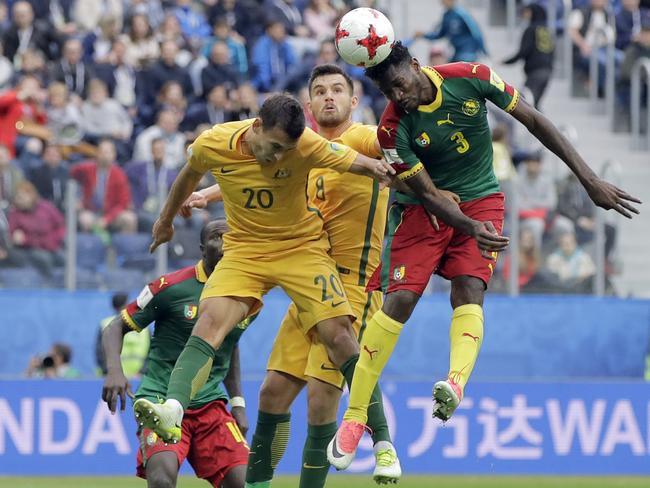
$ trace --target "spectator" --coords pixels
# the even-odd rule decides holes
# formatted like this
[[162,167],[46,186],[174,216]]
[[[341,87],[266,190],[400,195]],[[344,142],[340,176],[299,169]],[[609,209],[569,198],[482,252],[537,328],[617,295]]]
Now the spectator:
[[429,40],[434,40],[447,38],[454,49],[454,53],[449,62],[463,61],[470,62],[474,62],[483,54],[487,54],[482,34],[480,28],[477,23],[466,10],[457,5],[457,0],[441,0],[446,10],[444,14],[440,25],[437,30],[427,33],[420,31],[415,32],[415,38],[425,38]]
[[283,23],[278,21],[271,21],[268,25],[265,34],[258,40],[253,49],[251,62],[253,67],[254,74],[251,81],[258,91],[265,93],[270,91],[274,84],[279,83],[287,74],[296,62],[293,49],[287,40],[285,27]]
[[203,94],[206,95],[217,85],[224,85],[227,90],[237,88],[240,82],[240,76],[236,67],[230,63],[230,52],[227,45],[222,42],[215,42],[212,47],[208,64],[203,69],[201,75],[201,82],[203,90]]
[[622,0],[620,9],[615,18],[616,30],[616,37],[615,46],[618,51],[625,51],[630,44],[635,40],[641,29],[641,14],[639,6],[639,0]]
[[165,152],[165,140],[156,137],[151,143],[151,149],[152,159],[148,160],[131,162],[124,168],[129,180],[134,207],[138,217],[138,228],[140,232],[150,232],[159,213],[161,203],[159,199],[161,184],[166,192],[171,186],[176,176],[177,172],[164,164]]
[[131,0],[126,3],[128,10],[125,18],[132,18],[136,15],[145,15],[153,29],[157,29],[161,24],[164,18],[164,11],[162,7],[161,0]]
[[72,3],[70,0],[40,1],[36,1],[30,0],[33,6],[37,5],[43,7],[41,12],[35,12],[37,18],[45,22],[49,21],[56,30],[59,36],[63,38],[77,34],[77,26],[72,17]]
[[63,211],[65,204],[65,193],[69,176],[67,162],[63,160],[60,148],[52,143],[45,146],[42,157],[42,165],[29,169],[26,175],[28,180],[32,182],[41,196],[55,205],[59,210]]
[[358,80],[353,80],[353,94],[357,97],[358,103],[357,107],[353,110],[351,115],[353,121],[368,125],[377,125],[377,120],[372,109],[372,101],[369,97],[365,95],[363,84]]
[[198,46],[202,40],[206,39],[210,34],[210,27],[207,23],[205,16],[201,13],[193,9],[192,0],[176,0],[176,6],[172,11],[178,21],[181,31],[186,38],[190,39],[191,43]]
[[127,157],[129,152],[128,145],[133,127],[131,119],[125,109],[115,100],[108,97],[108,91],[104,82],[98,79],[92,79],[89,85],[89,99],[83,103],[81,111],[86,134],[85,139],[95,145],[101,138],[109,138],[113,139],[118,149],[119,159],[123,160]]
[[272,91],[282,91],[297,92],[303,87],[310,76],[311,72],[316,65],[327,64],[337,64],[338,59],[338,55],[333,40],[325,40],[320,43],[318,58],[311,55],[305,56],[302,60],[293,67],[286,77],[281,78],[275,85]]
[[70,175],[80,183],[82,194],[82,208],[79,214],[79,224],[82,231],[87,232],[93,231],[102,232],[107,230],[113,232],[135,232],[137,228],[137,216],[131,209],[132,204],[130,190],[127,177],[123,170],[115,163],[116,155],[114,143],[108,139],[104,139],[99,142],[96,160],[80,163],[71,168]]
[[531,4],[524,9],[524,16],[529,23],[523,34],[518,52],[503,62],[507,64],[512,64],[519,60],[524,60],[524,70],[526,77],[525,85],[532,93],[535,107],[539,109],[541,101],[546,89],[552,73],[555,47],[553,37],[548,29],[546,10],[538,4]]
[[13,76],[14,72],[13,66],[11,62],[8,58],[4,56],[3,46],[0,42],[0,90],[4,90],[9,86]]
[[516,175],[516,170],[513,163],[507,139],[507,128],[502,123],[495,126],[492,132],[493,164],[494,172],[504,193],[507,195],[512,191],[512,181]]
[[329,0],[310,0],[310,1],[304,12],[304,18],[305,24],[315,38],[320,41],[331,38],[335,28],[335,24],[338,14],[336,10],[332,6]]
[[78,107],[69,101],[68,90],[65,84],[58,82],[54,82],[48,87],[49,103],[47,110],[48,128],[51,132],[52,136],[49,142],[65,146],[72,146],[78,144],[83,137],[82,118]]
[[156,61],[160,54],[160,50],[158,42],[155,37],[147,16],[144,14],[136,14],[131,18],[127,36],[123,37],[126,49],[125,60],[127,64],[138,69],[144,69],[148,67]]
[[80,372],[70,365],[72,356],[72,351],[69,345],[62,343],[55,343],[44,357],[35,357],[31,358],[26,375],[29,377],[36,377],[50,379],[60,378],[69,379],[79,378],[81,376]]
[[19,82],[16,88],[0,94],[0,145],[6,145],[12,157],[16,154],[17,138],[19,134],[29,136],[38,134],[43,135],[43,129],[46,122],[46,114],[42,106],[45,96],[38,79],[32,76],[24,76]]
[[56,34],[43,22],[34,20],[34,12],[30,3],[26,1],[18,1],[13,4],[12,11],[12,24],[2,37],[2,42],[5,51],[6,57],[19,67],[21,55],[29,48],[41,51],[51,60],[55,58],[59,50],[59,40]]
[[239,87],[236,107],[232,107],[234,120],[244,120],[258,116],[259,108],[258,94],[253,85],[249,83],[244,83]]
[[106,59],[106,62],[96,65],[95,70],[95,75],[106,84],[109,96],[114,99],[126,108],[131,108],[135,106],[136,102],[136,91],[138,87],[138,81],[135,69],[126,61],[126,45],[123,37],[115,40],[112,45],[112,48]]
[[595,272],[595,266],[593,261],[590,256],[577,246],[575,235],[571,233],[562,233],[558,240],[558,248],[548,257],[546,266],[547,270],[555,280],[555,285],[559,291],[567,292],[582,293],[589,292],[592,286],[591,282]]
[[[557,209],[558,215],[554,224],[558,231],[565,233],[575,233],[578,244],[582,246],[593,240],[596,224],[594,215],[596,208],[574,173],[570,173],[561,183],[558,192],[558,205]],[[609,257],[615,244],[616,236],[616,227],[606,222],[605,227],[605,256]]]
[[53,268],[64,266],[63,245],[66,230],[64,217],[58,209],[50,202],[40,198],[34,185],[28,181],[22,181],[17,185],[12,207],[9,209],[8,218],[14,250],[20,255],[25,263],[34,267],[45,277],[51,279]]
[[[136,378],[142,373],[146,366],[145,362],[150,344],[150,334],[148,329],[140,332],[132,331],[124,335],[120,357],[123,371],[127,378]],[[127,303],[128,299],[128,294],[123,292],[117,292],[112,295],[111,302],[114,314],[101,320],[96,339],[95,353],[97,365],[102,376],[108,373],[102,346],[102,334],[104,330]]]
[[153,64],[146,74],[147,84],[147,91],[149,96],[149,100],[153,101],[154,97],[165,83],[169,81],[176,81],[182,86],[184,95],[188,97],[192,95],[193,89],[190,77],[187,70],[176,63],[176,57],[178,53],[178,47],[175,41],[167,40],[161,44],[161,58]]
[[113,42],[117,39],[120,34],[120,22],[116,18],[109,16],[105,16],[100,19],[98,27],[92,32],[86,35],[83,40],[84,61],[89,64],[106,62],[111,51]]
[[156,112],[158,112],[163,109],[170,109],[175,111],[178,115],[186,113],[188,101],[183,94],[182,86],[177,81],[169,81],[163,85],[159,94],[157,101]]
[[213,44],[217,42],[224,42],[228,47],[230,55],[230,63],[235,66],[242,78],[246,78],[248,73],[248,62],[246,50],[240,36],[236,34],[232,31],[226,17],[220,17],[215,20],[213,32],[213,36],[205,44],[202,50],[202,54],[207,58],[211,53]]
[[12,243],[9,228],[9,224],[6,218],[5,213],[1,207],[0,210],[0,268],[13,267],[20,267],[24,265],[21,257],[17,256]]
[[262,1],[256,0],[221,0],[211,6],[209,12],[209,20],[211,24],[214,24],[216,18],[221,17],[226,19],[231,29],[236,32],[251,45],[263,34],[266,12]]
[[603,86],[606,55],[605,50],[606,44],[615,38],[615,32],[609,24],[609,13],[607,9],[608,0],[590,0],[589,6],[581,9],[574,9],[569,17],[568,30],[574,45],[573,64],[586,80],[589,72],[589,62],[591,53],[594,48],[599,50],[599,80],[592,80],[598,82],[600,87]]
[[82,99],[86,98],[88,83],[92,76],[90,65],[86,64],[82,59],[83,51],[81,41],[76,38],[71,38],[65,41],[63,48],[63,57],[53,65],[50,79],[65,83],[70,93],[76,95]]
[[184,66],[188,63],[191,58],[191,46],[188,39],[183,34],[177,18],[171,13],[165,14],[165,16],[161,25],[156,33],[156,39],[161,44],[167,41],[171,41],[176,44],[178,51],[175,61]]
[[136,139],[133,160],[144,161],[152,160],[151,146],[153,139],[162,138],[165,142],[165,166],[176,169],[183,165],[185,161],[185,137],[179,130],[179,115],[173,111],[168,109],[164,109],[159,112],[156,125],[150,127],[144,130]]
[[518,194],[519,214],[522,229],[528,229],[534,234],[536,246],[541,249],[543,235],[548,222],[550,221],[557,202],[556,190],[551,178],[542,172],[541,152],[532,152],[525,157],[519,169],[519,174],[517,190]]
[[[521,229],[520,233],[518,250],[519,254],[518,259],[518,282],[519,286],[522,291],[531,291],[535,284],[541,264],[541,253],[539,247],[537,247],[534,234],[528,229]],[[511,270],[511,263],[510,254],[507,254],[503,261],[503,265],[502,272],[504,279],[508,280]]]
[[446,48],[443,44],[437,44],[432,46],[429,52],[429,66],[434,66],[447,63],[449,57],[448,52]]
[[121,19],[123,19],[123,4],[122,0],[74,0],[72,11],[72,18],[82,32],[89,32],[96,29],[102,17],[107,16],[113,17],[120,20],[119,27],[121,31]]
[[0,210],[3,210],[9,207],[14,198],[18,184],[21,183],[24,178],[22,171],[11,161],[11,156],[8,148],[0,143]]
[[20,68],[15,72],[14,79],[21,79],[26,76],[32,76],[38,79],[42,87],[43,86],[47,86],[49,79],[49,73],[45,57],[41,51],[36,50],[29,48],[20,55]]
[[301,12],[295,5],[293,0],[265,0],[264,5],[267,18],[276,20],[282,23],[288,35],[300,37],[308,37],[310,34],[309,30],[303,23]]
[[[617,97],[619,101],[619,105],[625,118],[624,122],[629,123],[629,118],[630,98],[632,70],[637,61],[642,58],[650,58],[650,11],[643,12],[641,23],[642,27],[640,32],[636,38],[628,47],[625,52],[622,64],[621,64],[617,90]],[[642,102],[646,99],[642,96]]]
[[225,87],[221,85],[215,85],[207,95],[207,103],[197,103],[191,106],[181,128],[185,131],[191,131],[199,125],[203,124],[207,124],[211,126],[235,120],[239,120],[238,114],[232,112],[230,107],[228,93]]

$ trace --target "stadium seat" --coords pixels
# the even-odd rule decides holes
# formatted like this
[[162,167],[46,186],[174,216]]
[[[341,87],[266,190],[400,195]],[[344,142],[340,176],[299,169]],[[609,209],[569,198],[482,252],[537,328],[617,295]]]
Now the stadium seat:
[[108,270],[102,274],[102,279],[104,287],[109,290],[132,290],[139,289],[146,284],[145,274],[141,270],[135,269],[119,269]]
[[18,288],[39,288],[47,286],[47,282],[38,271],[30,267],[25,267],[21,268],[0,268],[0,284],[5,287]]
[[77,236],[77,252],[76,261],[79,268],[92,271],[96,271],[105,264],[106,256],[106,247],[100,238],[94,234],[86,233],[79,233]]
[[[100,286],[97,273],[94,271],[77,266],[76,271],[76,289],[96,289]],[[65,268],[55,268],[53,271],[53,276],[50,284],[55,288],[62,289],[65,287]]]
[[149,246],[151,242],[151,236],[146,233],[140,233],[136,234],[117,234],[112,237],[112,246],[116,254],[116,262],[119,267],[148,271],[154,269],[155,265],[155,257],[149,253]]

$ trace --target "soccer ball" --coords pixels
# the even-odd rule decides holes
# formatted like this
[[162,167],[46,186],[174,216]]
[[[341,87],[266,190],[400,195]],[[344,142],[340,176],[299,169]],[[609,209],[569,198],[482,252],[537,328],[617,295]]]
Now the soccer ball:
[[335,46],[340,56],[349,64],[364,67],[372,67],[384,61],[389,55],[395,40],[393,27],[388,18],[378,11],[370,8],[357,8],[345,14],[336,27],[335,38]]

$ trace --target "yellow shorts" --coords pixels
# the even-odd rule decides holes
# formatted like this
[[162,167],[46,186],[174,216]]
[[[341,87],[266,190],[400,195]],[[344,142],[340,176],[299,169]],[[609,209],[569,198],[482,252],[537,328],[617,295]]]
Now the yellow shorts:
[[[300,320],[296,305],[292,303],[289,308],[278,331],[268,362],[267,369],[286,373],[292,376],[306,381],[307,377],[312,377],[332,385],[338,388],[342,388],[344,379],[338,368],[330,361],[325,346],[314,336],[305,335]],[[356,285],[345,285],[345,289],[353,311],[357,318],[353,325],[357,338],[375,312],[381,309],[382,303],[382,292],[367,293],[364,287]]]
[[210,276],[203,289],[201,299],[224,296],[231,297],[253,297],[259,303],[249,311],[249,316],[259,311],[262,305],[262,298],[268,291],[276,286],[280,286],[296,305],[296,312],[301,324],[303,333],[307,333],[317,322],[340,316],[350,316],[354,321],[354,316],[338,274],[334,260],[327,253],[328,243],[316,240],[313,245],[305,245],[300,248],[267,255],[262,259],[252,259],[240,256],[237,252],[226,252]]

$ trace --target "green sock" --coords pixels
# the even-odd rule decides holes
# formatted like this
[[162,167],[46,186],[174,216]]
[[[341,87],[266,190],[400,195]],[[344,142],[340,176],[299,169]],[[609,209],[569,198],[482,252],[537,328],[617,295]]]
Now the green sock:
[[[383,403],[382,394],[378,383],[373,390],[367,412],[368,418],[368,426],[371,430],[371,434],[374,444],[380,441],[386,441],[391,442],[389,431],[383,408]],[[355,367],[359,358],[358,354],[349,359],[342,365],[340,369],[346,380],[349,387],[351,386]]]
[[269,482],[273,477],[275,468],[284,454],[288,443],[290,430],[290,413],[280,414],[270,414],[259,410],[256,428],[252,441],[249,455],[246,479],[246,485],[257,486],[253,483]]
[[327,459],[326,447],[336,432],[337,428],[337,422],[321,425],[308,425],[308,434],[303,451],[303,463],[301,471],[299,488],[320,488],[324,487],[330,465]]
[[209,376],[212,366],[215,353],[215,349],[207,342],[198,336],[192,335],[188,340],[183,350],[177,360],[174,368],[170,377],[167,393],[167,399],[172,398],[178,400],[182,405],[184,410],[186,410],[191,400],[196,394],[205,384]]

